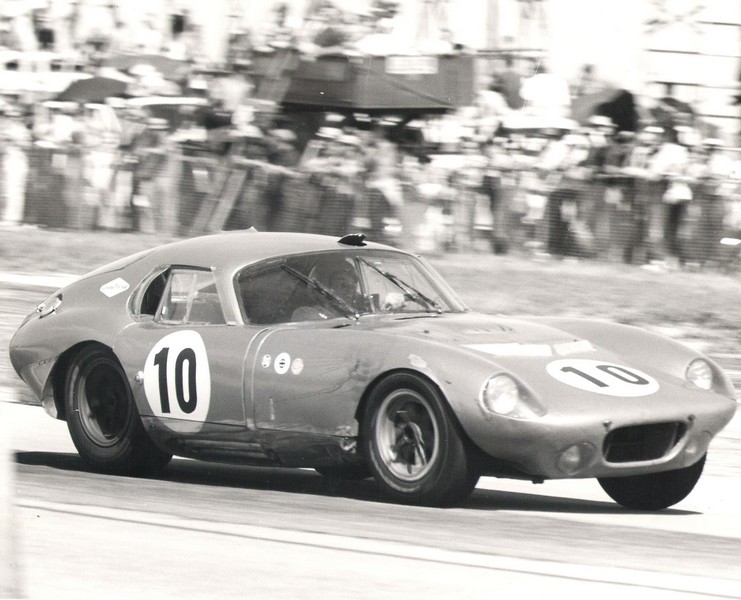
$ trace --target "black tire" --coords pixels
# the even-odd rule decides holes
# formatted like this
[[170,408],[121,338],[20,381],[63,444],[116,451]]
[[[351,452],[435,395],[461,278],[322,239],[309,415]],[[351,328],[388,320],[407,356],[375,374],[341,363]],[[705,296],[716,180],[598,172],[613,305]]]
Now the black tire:
[[449,506],[459,503],[471,494],[479,477],[472,450],[451,410],[435,386],[421,377],[411,374],[395,374],[384,379],[373,389],[363,415],[361,427],[362,450],[374,477],[386,495],[396,502],[432,506]]
[[373,476],[366,464],[358,463],[348,464],[344,464],[320,467],[314,467],[318,473],[327,478],[351,481],[354,480],[363,480]]
[[145,432],[123,369],[114,354],[104,346],[92,345],[83,349],[73,360],[68,371],[65,388],[65,405],[68,428],[74,444],[83,460],[96,470],[111,473],[131,475],[154,475],[162,471],[173,457],[155,445]]
[[706,459],[706,454],[697,463],[685,468],[651,474],[623,477],[607,478],[598,478],[599,483],[605,492],[616,502],[626,508],[634,510],[655,511],[667,508],[679,502],[688,496],[695,486],[702,473]]

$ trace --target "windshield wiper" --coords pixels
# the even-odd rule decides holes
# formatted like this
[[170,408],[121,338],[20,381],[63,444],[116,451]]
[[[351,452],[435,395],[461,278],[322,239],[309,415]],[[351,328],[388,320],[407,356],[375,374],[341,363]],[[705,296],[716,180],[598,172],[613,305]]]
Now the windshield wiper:
[[360,257],[359,260],[374,270],[393,283],[404,292],[404,296],[419,304],[423,304],[428,312],[431,308],[440,315],[444,311],[440,304],[395,275],[378,267],[363,257]]
[[359,313],[353,309],[353,307],[335,293],[329,288],[316,279],[306,275],[294,268],[282,263],[281,268],[293,276],[300,280],[326,297],[348,318],[359,319]]

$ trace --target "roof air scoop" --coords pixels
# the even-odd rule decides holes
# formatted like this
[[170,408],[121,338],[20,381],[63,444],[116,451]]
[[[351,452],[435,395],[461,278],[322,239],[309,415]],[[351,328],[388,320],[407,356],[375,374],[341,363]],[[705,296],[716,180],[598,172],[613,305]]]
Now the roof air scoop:
[[352,246],[365,246],[365,240],[366,236],[361,233],[353,233],[345,235],[338,240],[338,243],[345,245]]

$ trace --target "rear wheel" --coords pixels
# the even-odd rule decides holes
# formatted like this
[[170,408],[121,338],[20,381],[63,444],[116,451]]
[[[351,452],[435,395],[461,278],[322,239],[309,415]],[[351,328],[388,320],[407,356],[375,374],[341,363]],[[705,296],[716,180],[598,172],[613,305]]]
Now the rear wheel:
[[606,478],[598,478],[599,483],[604,490],[615,502],[629,509],[650,511],[659,510],[669,507],[683,500],[694,488],[702,473],[706,459],[706,454],[698,462],[688,467],[680,469],[651,474],[624,477]]
[[72,439],[81,457],[96,470],[124,474],[157,474],[171,461],[171,455],[158,448],[147,435],[143,427],[125,374],[119,362],[110,350],[98,345],[85,347],[73,360],[68,371],[65,392],[65,404],[68,428]]
[[448,506],[459,502],[468,497],[474,488],[479,476],[469,443],[447,404],[435,386],[421,377],[411,374],[396,374],[382,381],[372,392],[364,413],[361,432],[363,451],[374,477],[389,497],[398,502],[437,506]]

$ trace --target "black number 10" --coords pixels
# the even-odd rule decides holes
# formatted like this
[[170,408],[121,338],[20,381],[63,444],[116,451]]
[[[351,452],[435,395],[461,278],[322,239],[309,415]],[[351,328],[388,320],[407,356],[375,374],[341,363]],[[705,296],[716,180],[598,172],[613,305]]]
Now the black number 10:
[[[175,389],[177,402],[182,412],[189,415],[195,410],[197,403],[196,372],[196,356],[194,350],[190,348],[185,348],[179,353],[175,362]],[[169,348],[165,347],[154,357],[154,364],[159,367],[158,378],[162,413],[170,413],[169,393],[167,375],[167,368]],[[188,397],[185,396],[185,366],[187,362],[187,381]]]
[[[596,368],[605,373],[623,382],[635,385],[648,385],[650,382],[636,373],[622,367],[614,365],[597,365]],[[573,373],[579,376],[600,388],[609,387],[609,383],[604,382],[597,378],[574,367],[567,366],[560,369],[565,373]]]

